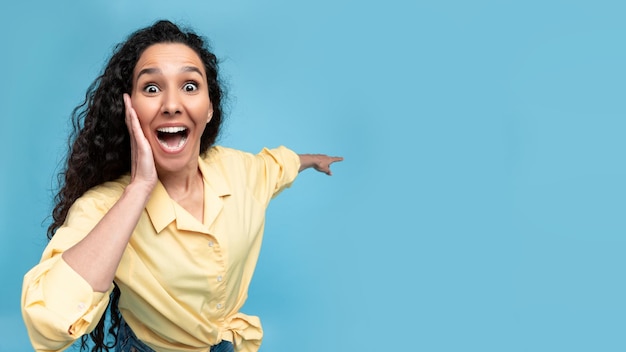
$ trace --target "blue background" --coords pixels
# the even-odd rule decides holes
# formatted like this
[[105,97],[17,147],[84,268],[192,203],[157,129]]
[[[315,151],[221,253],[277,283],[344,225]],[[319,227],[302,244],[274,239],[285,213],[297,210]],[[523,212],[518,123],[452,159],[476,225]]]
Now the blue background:
[[230,94],[227,125],[219,143],[248,151],[284,144],[301,153],[314,152],[342,155],[347,160],[334,166],[333,178],[307,171],[269,207],[264,247],[244,312],[261,316],[265,330],[264,351],[626,351],[625,215],[625,151],[626,5],[620,1],[393,1],[141,1],[102,0],[96,1],[11,1],[0,11],[2,85],[0,95],[2,144],[0,182],[0,351],[31,351],[19,308],[22,275],[36,263],[47,241],[45,234],[59,162],[65,153],[70,114],[104,64],[113,46],[133,31],[163,17],[188,25],[210,38],[214,50],[223,61],[222,69]]

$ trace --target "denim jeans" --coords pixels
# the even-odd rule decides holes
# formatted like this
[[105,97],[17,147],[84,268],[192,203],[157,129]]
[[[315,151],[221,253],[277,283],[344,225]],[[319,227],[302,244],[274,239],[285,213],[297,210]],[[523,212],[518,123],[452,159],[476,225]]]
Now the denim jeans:
[[[122,318],[118,332],[118,338],[115,352],[157,352],[138,339],[134,333]],[[234,352],[234,347],[232,343],[228,341],[223,341],[217,345],[215,345],[210,348],[210,352]]]

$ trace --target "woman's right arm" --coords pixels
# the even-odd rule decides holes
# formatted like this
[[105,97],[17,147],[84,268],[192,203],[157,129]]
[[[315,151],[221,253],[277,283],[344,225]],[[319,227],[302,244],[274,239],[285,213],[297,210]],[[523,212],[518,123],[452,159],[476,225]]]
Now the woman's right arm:
[[[111,219],[125,210],[131,210],[128,204],[134,193],[123,189],[128,179],[108,184],[89,192],[74,203],[68,214],[64,225],[60,227],[44,251],[40,262],[25,275],[22,293],[22,313],[32,345],[36,351],[59,351],[65,349],[77,339],[93,330],[106,310],[112,288],[112,279],[105,281],[111,269],[116,270],[119,259],[116,264],[112,258],[117,250],[115,244],[126,247],[122,239],[128,236],[123,229],[124,225],[114,228]],[[75,251],[74,262],[65,258],[65,254]],[[121,220],[120,224],[128,222],[127,218]],[[98,245],[102,246],[99,250],[93,247]],[[101,289],[96,286],[100,281]],[[108,234],[103,233],[108,229]]]
[[115,273],[132,234],[137,224],[152,191],[158,180],[150,147],[142,131],[136,114],[130,104],[130,100],[126,94],[124,98],[126,106],[126,122],[131,138],[131,180],[115,203],[109,208],[104,210],[96,204],[94,209],[89,199],[74,208],[66,220],[67,226],[62,227],[45,250],[40,263],[25,275],[22,296],[22,311],[31,341],[36,351],[63,350],[79,337],[93,329],[106,309]]
[[150,194],[146,187],[137,187],[131,183],[126,188],[117,202],[85,238],[64,252],[62,256],[63,260],[90,285],[95,292],[105,292],[110,289],[118,266],[131,235],[144,209]]
[[68,265],[87,281],[96,292],[105,292],[110,289],[118,266],[130,237],[136,226],[152,191],[158,180],[151,148],[141,129],[136,113],[131,105],[129,96],[124,93],[124,100],[126,108],[126,122],[131,138],[131,180],[120,199],[85,238],[63,253],[63,258]]

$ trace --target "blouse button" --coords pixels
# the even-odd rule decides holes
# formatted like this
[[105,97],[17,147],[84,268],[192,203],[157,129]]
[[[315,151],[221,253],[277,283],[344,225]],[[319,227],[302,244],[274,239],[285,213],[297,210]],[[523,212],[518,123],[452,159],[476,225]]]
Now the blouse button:
[[222,304],[220,303],[218,303],[216,307],[217,309],[221,309],[222,308]]
[[213,247],[214,246],[214,242],[213,241],[209,241],[208,245],[210,246],[208,247]]
[[221,275],[217,277],[217,281],[220,282],[221,282],[223,278]]

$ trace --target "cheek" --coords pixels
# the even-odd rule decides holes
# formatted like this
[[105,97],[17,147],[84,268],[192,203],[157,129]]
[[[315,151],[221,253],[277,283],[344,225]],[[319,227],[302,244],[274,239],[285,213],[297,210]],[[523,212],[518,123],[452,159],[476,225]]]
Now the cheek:
[[144,104],[138,100],[132,100],[131,102],[136,113],[141,127],[144,134],[147,138],[151,133],[150,123],[152,120],[152,116],[154,116],[152,110],[149,105]]
[[147,122],[143,121],[140,120],[141,129],[142,129],[144,136],[148,138],[148,136],[152,135],[151,129]]
[[205,123],[211,109],[211,102],[207,99],[203,98],[201,99],[191,99],[187,102],[186,107],[189,113],[193,116],[194,120]]
[[150,119],[155,115],[155,109],[159,109],[154,103],[150,104],[150,102],[143,99],[137,99],[135,100],[131,100],[132,105],[138,117],[140,122],[142,125],[147,124]]

